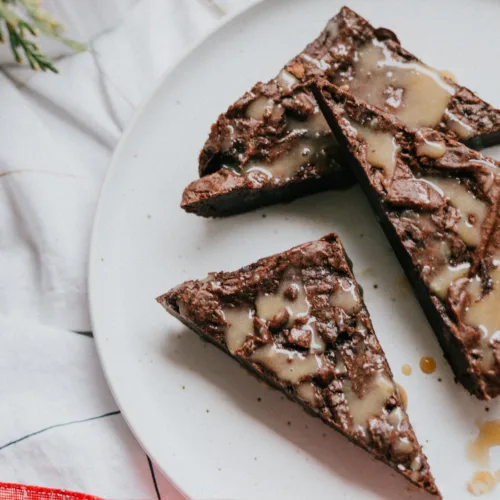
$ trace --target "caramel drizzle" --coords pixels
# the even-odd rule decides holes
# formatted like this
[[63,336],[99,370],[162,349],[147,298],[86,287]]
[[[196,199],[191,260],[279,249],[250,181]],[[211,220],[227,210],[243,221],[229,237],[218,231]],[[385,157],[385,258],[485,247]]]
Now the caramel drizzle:
[[[477,273],[481,263],[487,255],[489,243],[497,226],[500,209],[500,189],[498,187],[489,207],[472,193],[468,193],[469,199],[463,198],[468,194],[462,178],[456,179],[447,175],[442,178],[420,178],[414,175],[414,180],[426,183],[458,209],[461,216],[456,228],[457,235],[470,247],[475,248],[472,263],[451,267],[448,262],[443,269],[436,269],[437,274],[432,282],[427,285],[430,291],[442,300],[446,300],[449,286],[462,277],[468,277],[470,286],[475,278],[479,279]],[[470,304],[463,312],[462,322],[481,330],[482,338],[478,347],[482,354],[481,366],[486,369],[495,363],[493,346],[490,341],[492,337],[500,335],[500,320],[495,319],[491,307],[495,307],[496,298],[500,291],[500,258],[494,259],[489,274],[494,289],[483,295],[483,290],[475,288],[467,289],[470,299]],[[390,185],[397,167],[399,146],[395,141],[389,150],[387,146],[391,138],[396,139],[395,134],[385,131],[378,132],[366,124],[362,126],[350,117],[343,115],[351,130],[365,143],[365,157],[368,163],[383,169]],[[495,184],[500,185],[500,176],[495,170],[488,168],[489,175],[493,176],[493,184],[490,189],[495,189]],[[487,161],[474,159],[468,162],[481,170],[485,170]],[[419,140],[425,139],[421,132],[417,132]],[[488,314],[487,323],[480,321]],[[376,150],[380,148],[384,150],[383,156]],[[476,218],[472,223],[468,218],[472,215]],[[445,291],[444,284],[448,279],[449,285]],[[393,155],[385,153],[390,150],[394,151]],[[496,252],[500,256],[500,248]]]
[[[255,349],[247,359],[274,373],[281,381],[292,387],[299,398],[307,402],[314,408],[317,403],[317,393],[320,389],[315,387],[313,380],[320,370],[330,364],[323,354],[327,348],[325,342],[315,329],[316,318],[311,315],[311,307],[303,282],[293,277],[293,272],[286,271],[275,293],[260,294],[256,299],[254,308],[249,305],[223,309],[222,313],[226,323],[225,334],[227,349],[237,356],[249,337],[253,335],[255,327],[254,320],[267,322],[268,327],[279,319],[280,328],[289,328],[291,337],[297,331],[297,341],[303,333],[310,333],[310,345],[307,353],[279,346],[274,339]],[[351,416],[353,429],[367,436],[370,419],[384,414],[386,403],[397,390],[396,386],[388,374],[381,370],[375,373],[367,383],[365,393],[360,395],[354,390],[341,357],[336,355],[335,373],[341,379],[346,404]],[[330,296],[328,302],[331,307],[341,309],[350,315],[357,315],[363,306],[354,277],[339,278]],[[405,392],[400,388],[404,409],[405,407]],[[403,417],[396,419],[396,415],[392,415],[392,420],[398,420],[397,427]],[[364,324],[358,323],[359,331],[365,330]],[[400,446],[404,449],[409,446],[402,440]]]

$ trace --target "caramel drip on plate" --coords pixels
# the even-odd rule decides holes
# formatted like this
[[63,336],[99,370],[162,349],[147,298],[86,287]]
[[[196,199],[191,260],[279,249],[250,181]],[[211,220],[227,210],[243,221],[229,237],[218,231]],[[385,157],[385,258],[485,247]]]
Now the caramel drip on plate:
[[500,420],[493,420],[491,421],[487,421],[479,425],[479,434],[474,441],[471,441],[468,446],[467,452],[467,456],[469,460],[481,467],[490,467],[490,449],[495,446],[500,446]]
[[401,369],[402,373],[406,376],[410,376],[412,373],[412,368],[410,365],[406,364],[404,364]]
[[431,374],[435,372],[436,368],[436,361],[431,357],[422,357],[420,361],[420,368],[423,373],[427,374]]
[[497,478],[491,473],[487,471],[477,471],[474,475],[471,481],[468,483],[467,488],[470,493],[475,496],[481,496],[485,494],[490,493],[494,490],[498,482]]

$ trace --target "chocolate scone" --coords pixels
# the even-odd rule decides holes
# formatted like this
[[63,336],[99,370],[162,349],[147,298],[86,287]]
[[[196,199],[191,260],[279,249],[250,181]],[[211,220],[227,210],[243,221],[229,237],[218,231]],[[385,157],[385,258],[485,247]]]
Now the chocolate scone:
[[498,163],[437,131],[424,128],[414,131],[392,116],[327,83],[313,85],[314,93],[347,157],[403,267],[450,363],[458,380],[472,393],[481,399],[489,399],[500,394],[500,220],[500,169]]
[[157,299],[169,312],[201,336],[231,356],[246,368],[302,406],[309,412],[388,465],[419,487],[439,496],[427,462],[410,423],[383,351],[373,330],[372,324],[339,238],[332,234],[317,241],[303,244],[285,252],[261,260],[237,271],[212,273],[204,280],[185,282]]
[[354,184],[356,178],[339,163],[334,139],[312,95],[302,87],[284,92],[277,79],[266,84],[258,84],[229,109],[213,126],[210,137],[200,155],[200,178],[188,185],[184,191],[181,206],[184,210],[203,216],[227,216],[271,204],[288,201],[329,188],[344,188]]
[[289,200],[321,190],[347,187],[353,183],[353,175],[340,162],[336,145],[308,92],[300,85],[308,80],[323,77],[335,84],[347,86],[352,94],[395,115],[410,127],[432,127],[477,149],[500,141],[500,111],[487,104],[468,89],[457,84],[451,74],[430,68],[402,47],[395,34],[386,28],[375,28],[346,6],[327,25],[323,32],[296,57],[287,64],[276,77],[266,84],[258,84],[229,108],[213,126],[199,158],[199,178],[185,189],[181,205],[186,211],[205,216],[222,216],[249,210],[258,206]]

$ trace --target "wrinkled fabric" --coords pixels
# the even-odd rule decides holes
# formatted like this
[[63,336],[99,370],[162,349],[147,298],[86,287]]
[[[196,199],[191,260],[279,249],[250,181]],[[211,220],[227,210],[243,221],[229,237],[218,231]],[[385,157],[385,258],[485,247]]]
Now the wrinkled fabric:
[[0,423],[0,479],[4,481],[72,490],[107,498],[183,498],[149,460],[128,429],[106,385],[96,355],[92,337],[73,332],[91,332],[87,295],[87,264],[92,220],[100,189],[112,152],[138,106],[157,83],[162,73],[203,36],[216,27],[224,17],[249,4],[248,0],[45,0],[45,7],[70,28],[68,35],[88,44],[89,50],[78,55],[52,41],[42,41],[43,48],[56,59],[60,75],[35,72],[12,63],[7,45],[0,48],[0,92],[1,98],[0,135],[3,139],[0,157]]

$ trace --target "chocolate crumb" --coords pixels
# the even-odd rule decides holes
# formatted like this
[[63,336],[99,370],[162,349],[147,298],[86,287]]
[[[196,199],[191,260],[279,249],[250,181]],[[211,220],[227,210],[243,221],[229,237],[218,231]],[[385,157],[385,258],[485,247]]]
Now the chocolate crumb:
[[378,289],[378,284],[374,284],[373,287],[374,289]]
[[266,218],[267,216],[267,214],[263,213],[262,216],[262,218]]
[[261,396],[260,398],[259,396],[257,399],[258,402],[261,402],[262,400]]
[[284,296],[287,300],[294,301],[297,299],[298,295],[298,287],[295,285],[291,285],[286,288],[284,292]]
[[273,317],[269,323],[269,329],[275,332],[279,331],[286,325],[290,318],[290,314],[286,308],[283,308]]
[[438,382],[442,382],[442,378],[438,378]]
[[489,407],[485,407],[485,411],[488,412],[490,411]]
[[287,425],[291,426],[291,421],[289,421],[288,420]]

